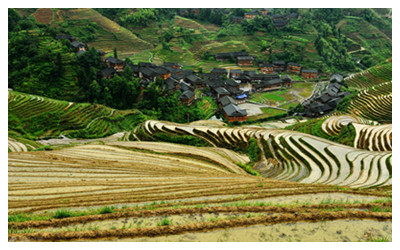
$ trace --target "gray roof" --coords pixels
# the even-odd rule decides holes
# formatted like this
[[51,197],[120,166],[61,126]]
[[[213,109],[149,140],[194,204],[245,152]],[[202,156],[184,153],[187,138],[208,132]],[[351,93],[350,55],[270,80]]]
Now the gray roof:
[[218,99],[218,102],[221,103],[221,104],[223,107],[230,104],[235,104],[235,100],[231,97],[229,96],[225,96],[223,97]]
[[247,111],[239,108],[236,104],[229,104],[224,107],[223,106],[223,110],[228,116],[233,117],[240,117],[245,116],[247,115]]
[[275,60],[277,61],[272,61],[272,64],[277,65],[285,65],[285,61],[279,60]]
[[334,82],[341,83],[343,80],[343,76],[340,74],[333,74],[330,79],[330,82]]
[[308,73],[318,73],[318,71],[314,69],[302,69],[301,72]]
[[180,96],[181,99],[191,99],[195,94],[194,92],[190,90],[187,90],[183,92]]
[[289,62],[288,65],[291,66],[301,67],[301,64],[292,62]]
[[291,81],[292,80],[290,76],[288,75],[283,75],[282,78],[282,80],[290,80]]
[[81,42],[77,41],[75,41],[71,43],[71,46],[75,48],[84,47],[88,47],[86,45]]
[[217,94],[222,95],[228,95],[231,93],[224,88],[222,87],[218,87],[220,88],[216,88],[215,90]]
[[106,57],[106,62],[108,62],[112,63],[117,64],[123,63],[123,61],[114,57],[108,57],[107,59]]
[[271,64],[260,64],[259,67],[273,67],[273,65]]
[[269,85],[279,84],[283,83],[282,79],[278,78],[273,79],[269,80],[266,82],[268,86]]
[[211,73],[227,73],[227,70],[223,68],[213,68],[211,71]]
[[255,59],[251,56],[241,56],[237,57],[237,60],[253,60]]

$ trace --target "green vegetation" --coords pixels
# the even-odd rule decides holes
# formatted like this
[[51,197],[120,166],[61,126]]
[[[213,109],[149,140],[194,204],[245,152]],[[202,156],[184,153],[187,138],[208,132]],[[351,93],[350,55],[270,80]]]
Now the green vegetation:
[[355,131],[354,126],[350,124],[342,128],[339,135],[327,135],[322,129],[322,123],[328,118],[323,118],[321,119],[313,119],[306,122],[294,124],[286,128],[287,130],[291,130],[309,134],[330,140],[339,143],[350,146],[353,146],[354,140],[356,135]]
[[155,138],[160,141],[169,142],[173,143],[189,145],[194,146],[210,146],[210,144],[206,141],[197,137],[193,136],[185,135],[175,135],[163,133],[157,133],[152,135]]

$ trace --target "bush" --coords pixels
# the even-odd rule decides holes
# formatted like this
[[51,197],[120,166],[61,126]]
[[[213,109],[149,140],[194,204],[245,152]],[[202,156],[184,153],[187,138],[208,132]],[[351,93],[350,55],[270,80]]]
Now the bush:
[[112,213],[114,209],[114,208],[113,206],[109,207],[111,206],[107,206],[105,207],[104,207],[99,210],[99,214],[105,214]]
[[71,217],[71,212],[69,210],[59,209],[61,210],[57,210],[53,217],[59,219],[70,217]]

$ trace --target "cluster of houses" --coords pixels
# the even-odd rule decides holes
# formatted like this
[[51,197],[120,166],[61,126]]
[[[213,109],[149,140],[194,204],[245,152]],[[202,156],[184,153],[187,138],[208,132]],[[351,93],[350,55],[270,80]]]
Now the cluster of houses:
[[[171,62],[166,62],[158,66],[152,63],[144,62],[140,62],[136,65],[128,63],[120,59],[113,57],[104,58],[105,53],[101,51],[97,50],[103,62],[106,67],[97,73],[98,79],[108,79],[113,78],[116,74],[120,75],[126,67],[129,67],[134,77],[141,79],[140,83],[141,91],[158,78],[163,79],[163,87],[166,92],[171,94],[177,91],[181,91],[180,100],[183,104],[190,105],[194,102],[196,98],[200,98],[204,95],[212,97],[218,103],[221,113],[226,117],[229,122],[238,121],[245,121],[247,117],[247,112],[239,107],[237,104],[244,103],[251,93],[269,91],[280,89],[284,87],[288,88],[292,86],[292,78],[288,75],[283,75],[281,78],[278,74],[286,71],[294,73],[300,73],[305,78],[316,78],[318,73],[316,70],[303,69],[300,64],[292,63],[287,64],[283,61],[274,61],[270,64],[266,64],[262,61],[257,61],[260,73],[256,71],[236,69],[214,68],[208,73],[196,73],[192,70],[183,70],[179,63]],[[236,52],[220,53],[215,55],[215,59],[219,61],[235,59],[239,66],[252,66],[256,57],[250,55],[245,51]],[[71,46],[77,55],[84,53],[88,49],[87,45],[78,41],[74,37],[66,35],[58,35],[57,39],[66,39],[71,42]],[[339,102],[335,99],[326,101],[325,93],[321,100],[322,103],[329,105],[333,102]],[[343,79],[343,77],[332,84],[332,88],[337,86]],[[326,95],[331,95],[336,90],[328,89]],[[315,99],[310,104],[313,108],[319,100]]]
[[301,64],[290,62],[286,64],[286,62],[281,60],[272,61],[271,63],[265,63],[261,60],[256,61],[257,56],[251,56],[245,51],[238,52],[218,53],[214,55],[215,60],[220,61],[228,60],[235,61],[238,66],[252,66],[256,63],[258,64],[260,72],[266,74],[281,73],[286,71],[297,74],[301,74],[302,78],[307,79],[314,79],[318,78],[318,71],[314,69],[307,69],[303,68]]
[[313,96],[304,102],[303,103],[304,111],[300,115],[308,117],[318,117],[327,113],[334,110],[342,98],[343,98],[351,93],[345,91],[341,91],[343,79],[343,75],[338,73],[332,75],[326,87],[322,90],[317,93],[314,93]]

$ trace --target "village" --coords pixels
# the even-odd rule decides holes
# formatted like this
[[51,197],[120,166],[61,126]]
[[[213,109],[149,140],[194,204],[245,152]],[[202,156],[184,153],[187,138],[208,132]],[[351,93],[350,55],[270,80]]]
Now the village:
[[[292,88],[294,83],[290,75],[297,75],[307,81],[318,81],[319,76],[317,70],[304,68],[301,64],[294,62],[287,62],[279,60],[270,62],[258,61],[256,56],[250,55],[245,51],[218,53],[214,55],[215,61],[235,61],[239,68],[232,69],[220,68],[213,68],[207,73],[184,69],[182,65],[177,62],[164,62],[161,66],[148,62],[140,62],[135,65],[114,57],[106,57],[104,52],[96,50],[102,58],[105,68],[97,73],[98,79],[110,79],[116,75],[121,75],[125,68],[129,67],[133,73],[133,76],[139,78],[141,91],[158,78],[163,80],[163,90],[170,94],[181,91],[180,100],[183,105],[191,105],[204,96],[209,96],[218,104],[219,110],[215,110],[216,114],[223,115],[228,122],[245,122],[249,115],[249,110],[240,105],[247,103],[252,94]],[[343,75],[338,73],[333,75],[327,84],[315,89],[310,97],[302,100],[303,112],[294,114],[299,116],[312,117],[317,117],[334,110],[341,99],[350,94],[345,91],[341,91]],[[81,42],[77,41],[75,37],[64,35],[59,35],[55,38],[70,40],[72,48],[78,56],[88,51],[88,46]],[[241,70],[252,66],[257,66],[258,70]]]

